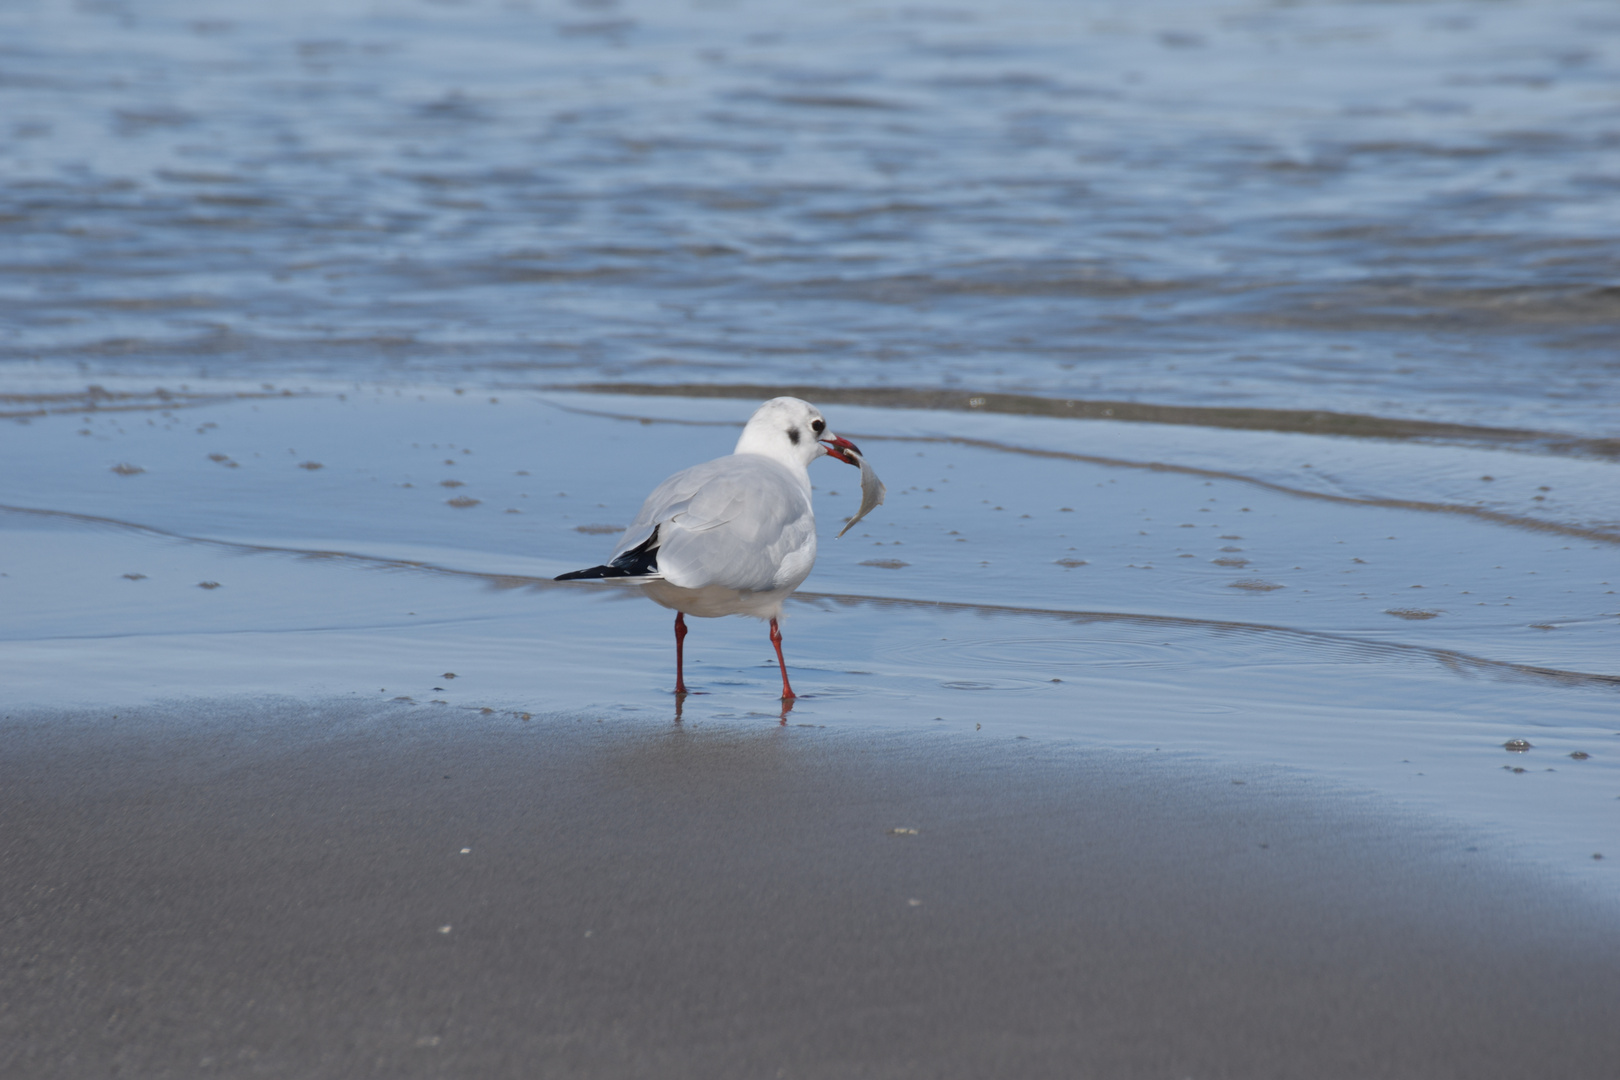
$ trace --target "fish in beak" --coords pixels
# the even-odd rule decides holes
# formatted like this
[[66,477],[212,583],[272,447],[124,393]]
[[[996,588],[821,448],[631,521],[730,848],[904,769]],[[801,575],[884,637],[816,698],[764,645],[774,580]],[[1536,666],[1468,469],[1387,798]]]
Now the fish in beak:
[[829,439],[818,440],[826,449],[827,454],[850,465],[860,467],[861,452],[858,447],[848,440],[838,436],[834,436]]

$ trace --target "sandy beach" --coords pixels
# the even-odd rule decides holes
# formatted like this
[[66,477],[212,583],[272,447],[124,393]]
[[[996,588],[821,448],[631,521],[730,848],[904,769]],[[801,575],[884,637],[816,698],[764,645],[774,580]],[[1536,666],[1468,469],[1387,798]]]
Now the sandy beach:
[[[1611,1077],[1620,1058],[1620,300],[1614,196],[1620,169],[1620,27],[1611,0],[1007,3],[570,0],[287,0],[253,9],[198,0],[23,0],[0,8],[0,1078],[972,1078],[1470,1080]],[[673,616],[627,585],[555,578],[602,563],[666,476],[730,453],[760,401],[786,393],[811,401],[886,484],[887,500],[843,533],[864,497],[848,466],[809,461],[816,561],[779,620],[793,709],[764,623],[691,617],[677,712]]]
[[1247,780],[1142,754],[1066,752],[922,733],[858,734],[778,725],[743,731],[574,715],[481,718],[405,706],[217,701],[104,713],[23,713],[0,721],[0,925],[0,1073],[22,1077],[146,1076],[1145,1077],[1497,1077],[1605,1075],[1620,1051],[1616,925],[1568,886],[1478,850],[1472,837],[1405,820],[1366,799],[1277,774]]

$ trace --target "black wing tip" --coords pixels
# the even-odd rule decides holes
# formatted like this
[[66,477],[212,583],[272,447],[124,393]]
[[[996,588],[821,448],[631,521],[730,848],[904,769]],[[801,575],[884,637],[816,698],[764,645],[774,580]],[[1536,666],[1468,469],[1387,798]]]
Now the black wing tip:
[[594,579],[636,577],[657,575],[656,565],[649,563],[628,565],[608,564],[566,573],[555,577],[554,581],[564,581]]
[[559,575],[554,581],[650,576],[657,574],[658,533],[656,529],[647,540],[610,563]]

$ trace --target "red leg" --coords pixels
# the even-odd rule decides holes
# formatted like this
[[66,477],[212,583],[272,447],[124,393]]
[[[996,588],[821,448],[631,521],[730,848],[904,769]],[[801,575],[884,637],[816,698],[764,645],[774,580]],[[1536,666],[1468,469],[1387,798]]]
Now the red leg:
[[782,638],[776,618],[771,618],[770,623],[770,639],[775,647],[782,675],[784,692],[782,696],[782,700],[792,700],[796,697],[789,682],[782,650]]
[[675,619],[674,628],[676,644],[677,668],[677,683],[674,693],[683,696],[688,693],[684,683],[683,662],[683,644],[687,629],[684,619],[684,613],[678,611]]

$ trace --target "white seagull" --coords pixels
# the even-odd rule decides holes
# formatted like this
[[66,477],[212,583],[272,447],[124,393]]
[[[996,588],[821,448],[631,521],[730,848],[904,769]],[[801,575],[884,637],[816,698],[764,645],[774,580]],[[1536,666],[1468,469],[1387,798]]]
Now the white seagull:
[[731,455],[687,468],[669,477],[649,495],[633,523],[627,528],[606,564],[561,575],[555,580],[624,579],[642,585],[650,599],[675,611],[677,678],[675,693],[684,697],[683,652],[687,614],[699,617],[746,615],[767,620],[783,676],[783,701],[795,699],[787,674],[778,624],[784,600],[808,577],[818,550],[807,465],[824,454],[859,468],[861,452],[854,444],[827,431],[821,412],[807,402],[793,397],[778,397],[761,404],[747,423]]

